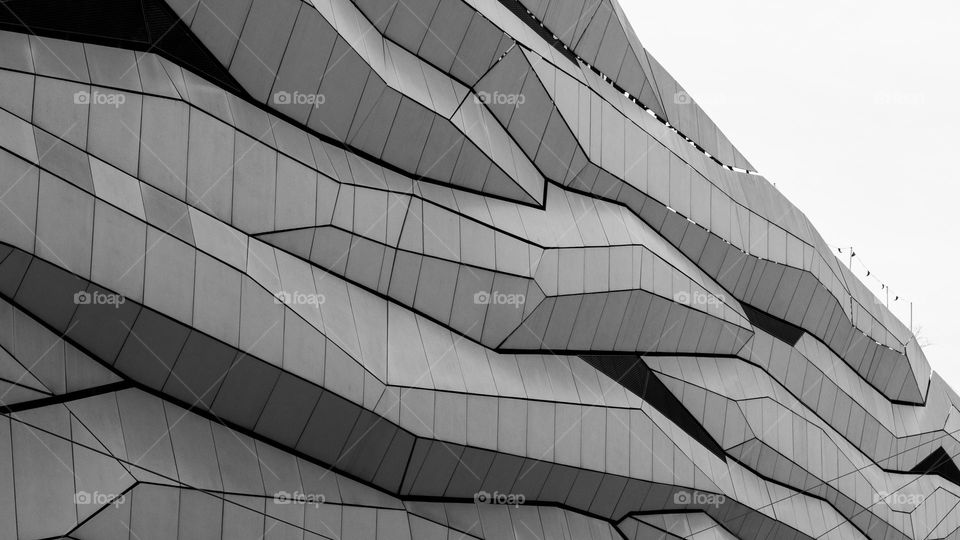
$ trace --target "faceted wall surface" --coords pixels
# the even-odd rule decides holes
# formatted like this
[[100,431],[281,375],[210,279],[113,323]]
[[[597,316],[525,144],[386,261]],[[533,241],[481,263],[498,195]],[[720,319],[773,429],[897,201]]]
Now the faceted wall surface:
[[764,179],[640,42],[614,0],[112,0],[81,2],[9,0],[0,16],[0,539],[668,539],[960,538],[960,397],[932,372],[913,335],[838,260],[807,218]]

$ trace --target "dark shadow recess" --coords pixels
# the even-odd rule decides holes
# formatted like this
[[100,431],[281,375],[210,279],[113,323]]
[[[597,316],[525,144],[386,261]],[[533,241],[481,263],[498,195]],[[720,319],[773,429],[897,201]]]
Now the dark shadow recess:
[[617,354],[616,356],[581,356],[583,360],[615,381],[648,403],[722,460],[726,458],[723,448],[706,430],[700,423],[649,368],[641,357]]
[[916,465],[910,472],[918,474],[931,474],[940,476],[945,479],[952,482],[956,485],[960,485],[960,470],[949,455],[941,445],[928,456]]
[[786,343],[792,347],[795,346],[804,333],[803,329],[790,323],[774,317],[745,303],[741,303],[743,310],[751,324],[756,327]]
[[199,41],[163,0],[0,0],[0,30],[9,31],[159,54],[239,96],[246,98],[247,94],[217,59]]

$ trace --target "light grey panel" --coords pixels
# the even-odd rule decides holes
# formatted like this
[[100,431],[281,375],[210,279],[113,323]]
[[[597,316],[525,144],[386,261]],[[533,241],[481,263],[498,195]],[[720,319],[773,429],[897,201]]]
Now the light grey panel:
[[180,199],[185,199],[186,193],[188,134],[188,125],[190,113],[188,107],[181,102],[144,96],[143,103],[143,130],[140,136],[141,146],[139,153],[140,162],[138,172],[141,179],[155,187]]
[[[267,102],[271,86],[276,76],[284,50],[289,40],[301,3],[293,0],[270,1],[266,0],[253,0],[243,28],[239,36],[240,43],[229,65],[230,72],[256,100],[262,103]],[[236,9],[238,6],[231,6],[227,9]]]
[[210,116],[193,110],[190,115],[190,134],[191,150],[188,154],[186,202],[191,205],[224,221],[230,220],[233,176],[234,130],[228,126]]

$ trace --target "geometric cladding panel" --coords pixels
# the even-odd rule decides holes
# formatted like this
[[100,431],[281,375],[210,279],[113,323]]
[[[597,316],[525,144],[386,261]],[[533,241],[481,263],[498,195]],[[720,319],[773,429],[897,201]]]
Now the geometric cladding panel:
[[0,539],[267,538],[334,539],[946,538],[960,536],[960,397],[931,369],[913,335],[838,261],[809,220],[760,175],[638,39],[615,1],[501,0],[175,0],[84,2],[8,2],[0,19]]

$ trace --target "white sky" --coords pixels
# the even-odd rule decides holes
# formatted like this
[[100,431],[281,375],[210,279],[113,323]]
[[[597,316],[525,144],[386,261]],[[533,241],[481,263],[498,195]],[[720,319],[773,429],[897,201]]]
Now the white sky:
[[855,262],[853,271],[883,299],[878,279],[891,287],[891,309],[909,326],[909,304],[892,300],[897,293],[914,302],[914,327],[921,327],[921,344],[934,370],[960,391],[960,365],[957,361],[956,338],[960,329],[960,269],[958,161],[960,142],[960,3],[955,0],[874,1],[814,0],[803,2],[776,0],[619,0],[643,44],[696,100],[752,164],[809,217],[831,246],[852,246],[872,275]]

